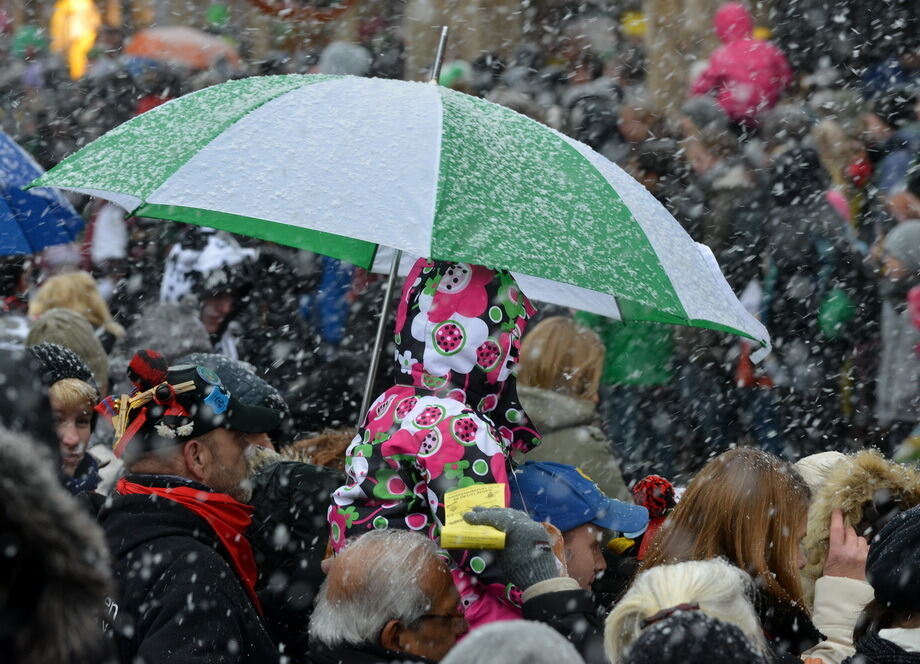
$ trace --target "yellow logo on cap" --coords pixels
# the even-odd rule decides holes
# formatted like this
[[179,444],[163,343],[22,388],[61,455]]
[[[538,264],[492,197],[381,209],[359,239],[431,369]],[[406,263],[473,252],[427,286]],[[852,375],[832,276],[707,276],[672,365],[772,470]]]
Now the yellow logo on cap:
[[595,481],[587,475],[581,468],[577,467],[575,469],[578,473],[581,476],[587,480],[591,482]]

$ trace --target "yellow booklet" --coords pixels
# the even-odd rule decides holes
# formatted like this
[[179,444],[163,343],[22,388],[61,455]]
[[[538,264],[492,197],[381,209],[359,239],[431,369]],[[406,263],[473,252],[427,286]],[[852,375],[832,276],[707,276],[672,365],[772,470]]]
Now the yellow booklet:
[[490,526],[469,525],[462,517],[476,506],[489,507],[505,507],[505,484],[477,484],[468,487],[447,492],[445,496],[445,524],[441,531],[440,538],[441,547],[448,549],[503,549],[505,545],[505,533]]

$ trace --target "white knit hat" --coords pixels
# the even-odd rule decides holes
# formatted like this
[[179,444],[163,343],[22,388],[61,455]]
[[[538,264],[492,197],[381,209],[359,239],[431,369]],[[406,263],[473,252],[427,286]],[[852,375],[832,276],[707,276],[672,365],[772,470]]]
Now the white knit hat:
[[817,493],[825,483],[835,467],[841,462],[846,460],[847,456],[840,452],[834,451],[826,451],[804,457],[794,464],[808,485],[813,495]]

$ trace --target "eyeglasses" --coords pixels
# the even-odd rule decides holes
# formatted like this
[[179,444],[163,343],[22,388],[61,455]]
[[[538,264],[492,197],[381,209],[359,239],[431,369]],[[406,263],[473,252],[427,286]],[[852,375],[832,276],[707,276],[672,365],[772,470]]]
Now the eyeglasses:
[[464,632],[468,630],[468,625],[464,616],[452,614],[447,615],[443,614],[426,614],[419,617],[418,621],[429,619],[435,619],[443,621],[450,621],[450,628],[456,632]]

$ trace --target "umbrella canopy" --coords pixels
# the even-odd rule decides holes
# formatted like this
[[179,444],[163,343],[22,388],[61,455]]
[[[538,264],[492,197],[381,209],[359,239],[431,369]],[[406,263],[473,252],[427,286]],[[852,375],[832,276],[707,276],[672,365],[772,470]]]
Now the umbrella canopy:
[[33,254],[53,245],[72,242],[83,227],[83,220],[66,198],[57,190],[44,188],[24,189],[30,182],[42,174],[43,170],[30,155],[6,134],[0,130],[0,255]]
[[293,75],[236,80],[179,98],[133,119],[68,158],[35,183],[71,189],[107,198],[140,215],[200,224],[319,252],[372,269],[380,246],[419,256],[480,264],[530,277],[529,297],[630,319],[697,326],[740,334],[768,346],[767,331],[739,304],[708,252],[701,251],[671,215],[635,180],[586,146],[506,108],[431,84],[345,77]]
[[125,47],[125,53],[138,58],[181,64],[194,69],[208,69],[222,58],[234,68],[239,68],[241,63],[239,54],[236,48],[220,38],[195,29],[183,26],[153,27],[140,31],[131,37]]

